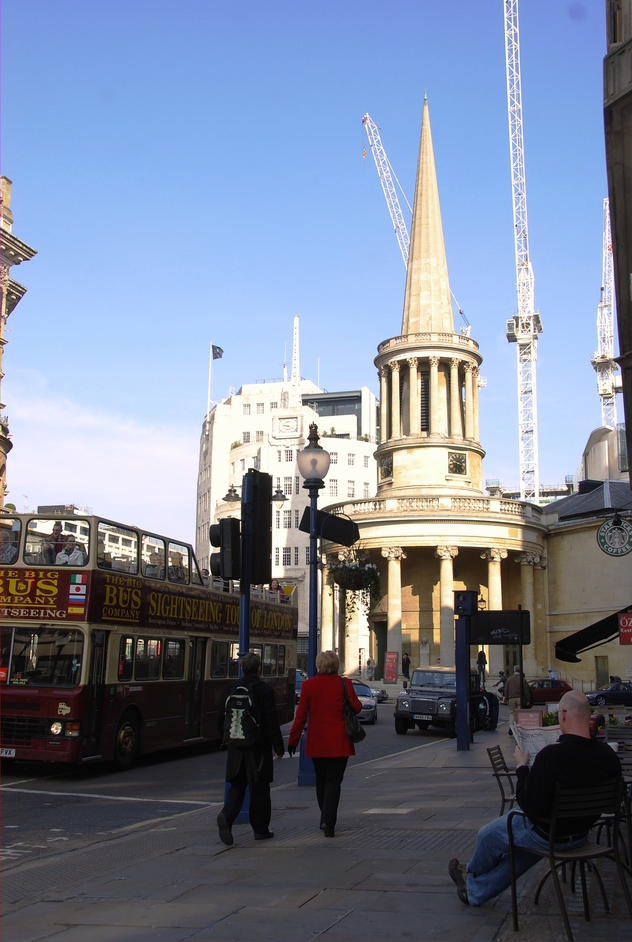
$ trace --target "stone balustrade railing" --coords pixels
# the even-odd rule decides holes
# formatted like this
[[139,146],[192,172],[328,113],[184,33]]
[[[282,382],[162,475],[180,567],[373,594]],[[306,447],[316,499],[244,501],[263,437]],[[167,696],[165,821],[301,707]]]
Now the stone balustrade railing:
[[477,343],[473,339],[462,334],[443,333],[433,332],[424,332],[398,336],[387,340],[381,343],[378,347],[378,354],[384,353],[391,349],[401,346],[413,346],[420,344],[454,345],[456,344],[474,351],[478,351],[479,347]]
[[501,515],[511,515],[536,522],[541,519],[542,509],[530,503],[491,497],[476,497],[444,496],[435,496],[379,498],[362,500],[350,500],[329,508],[329,512],[350,515],[384,515],[417,513],[440,514],[444,512],[448,514]]

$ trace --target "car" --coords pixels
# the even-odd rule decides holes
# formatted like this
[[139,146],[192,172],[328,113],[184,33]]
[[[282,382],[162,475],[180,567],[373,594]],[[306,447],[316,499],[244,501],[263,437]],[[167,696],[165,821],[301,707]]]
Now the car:
[[[406,734],[408,730],[418,728],[424,731],[431,725],[445,730],[450,737],[456,737],[456,672],[454,668],[439,667],[417,669],[413,671],[409,688],[398,694],[394,713],[395,731],[398,735]],[[477,672],[470,672],[470,720],[473,728],[483,728],[486,717],[481,709],[482,696]]]
[[558,679],[542,678],[529,683],[534,704],[544,704],[550,702],[558,702],[565,693],[573,689],[567,682]]
[[362,711],[356,716],[360,722],[366,722],[374,725],[377,720],[377,701],[371,689],[368,685],[358,681],[353,681],[353,686],[356,694],[362,705]]
[[373,695],[379,704],[389,699],[389,695],[387,691],[383,688],[379,688],[369,684],[371,690]]
[[303,681],[307,678],[307,674],[301,670],[297,669],[295,673],[295,703],[298,704]]
[[601,687],[598,690],[589,692],[587,695],[590,704],[594,706],[613,705],[632,705],[632,683],[626,682],[616,682],[613,684],[608,684]]

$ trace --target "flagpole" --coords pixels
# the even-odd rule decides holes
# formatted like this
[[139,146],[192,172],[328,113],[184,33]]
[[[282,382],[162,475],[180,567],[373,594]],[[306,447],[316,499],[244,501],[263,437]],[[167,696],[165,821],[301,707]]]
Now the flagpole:
[[212,341],[210,345],[209,360],[208,382],[207,401],[207,418],[210,411],[211,399],[211,377],[212,371],[213,349]]

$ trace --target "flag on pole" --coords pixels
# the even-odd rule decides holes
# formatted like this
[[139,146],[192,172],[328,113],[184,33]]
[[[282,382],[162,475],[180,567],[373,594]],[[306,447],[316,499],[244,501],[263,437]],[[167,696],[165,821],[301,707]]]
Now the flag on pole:
[[222,358],[224,352],[222,348],[213,344],[212,345],[212,358],[213,360],[217,359]]

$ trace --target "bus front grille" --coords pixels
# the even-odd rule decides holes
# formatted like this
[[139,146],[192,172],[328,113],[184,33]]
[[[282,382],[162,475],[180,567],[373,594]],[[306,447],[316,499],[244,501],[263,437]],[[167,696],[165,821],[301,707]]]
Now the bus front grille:
[[46,738],[49,731],[50,721],[46,719],[2,714],[1,737],[3,745],[30,745],[33,738]]

